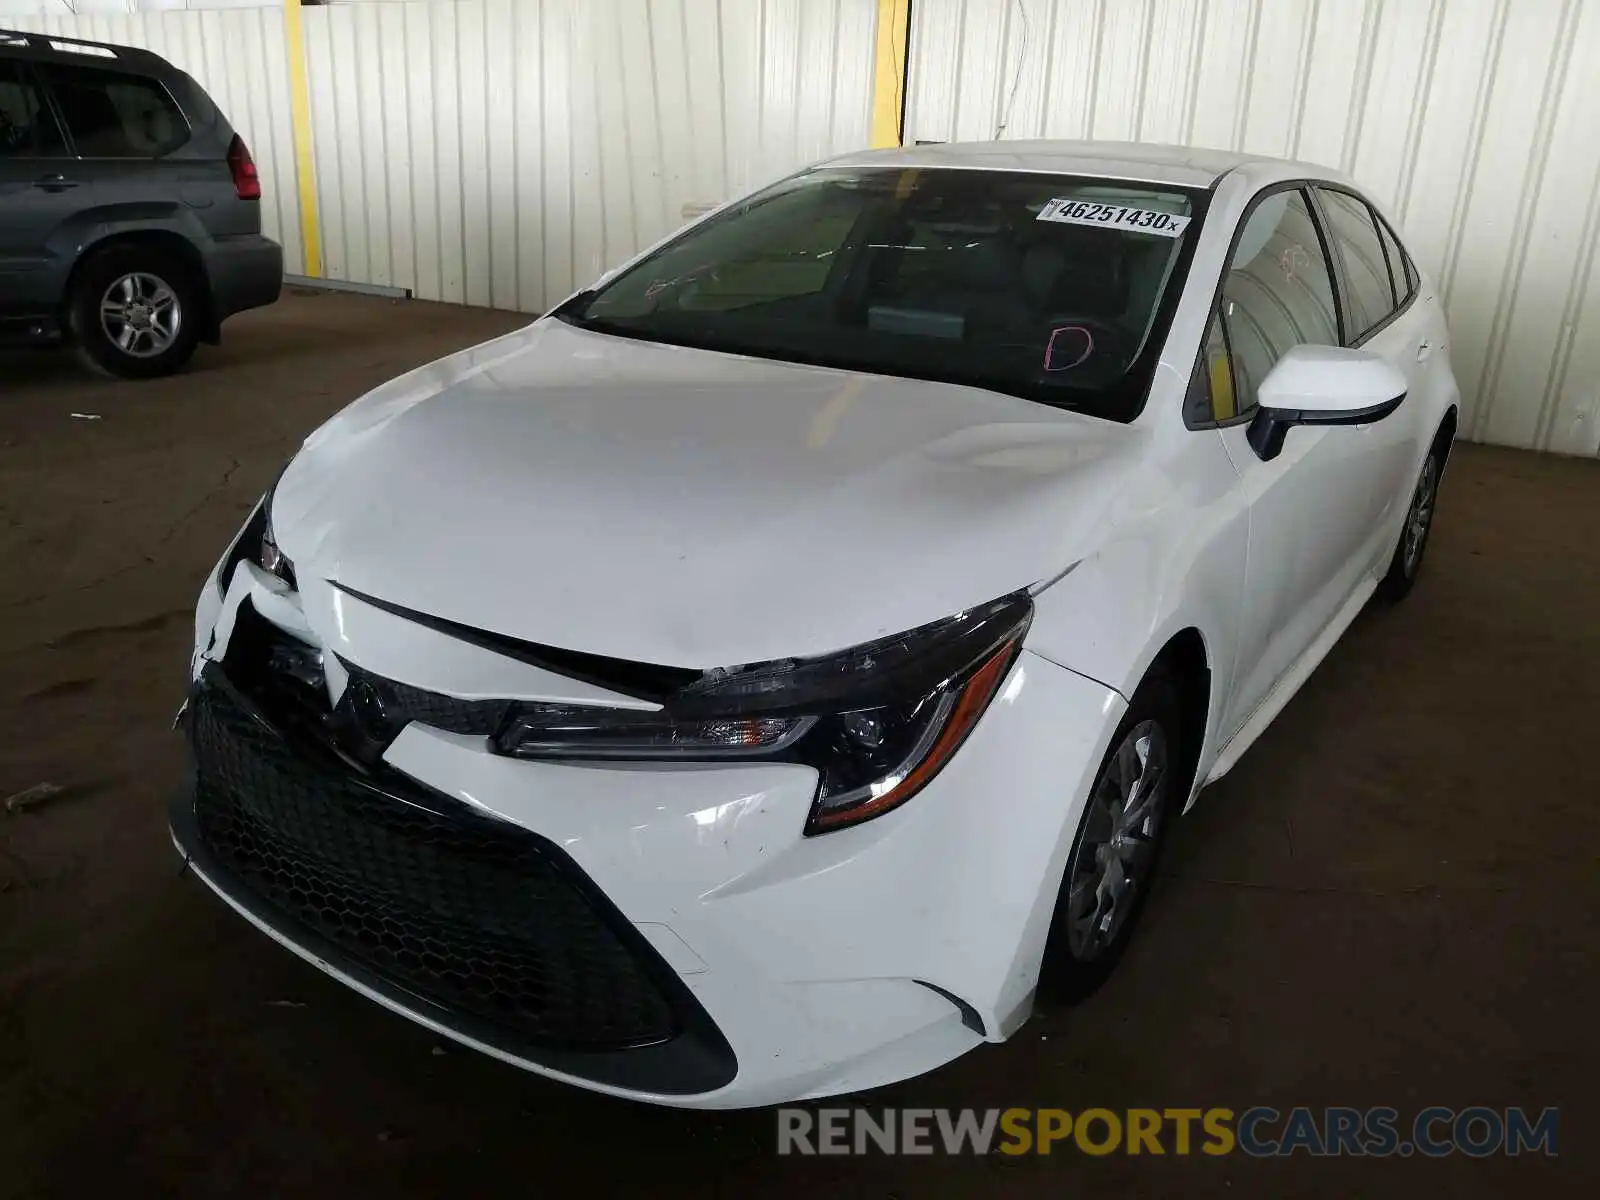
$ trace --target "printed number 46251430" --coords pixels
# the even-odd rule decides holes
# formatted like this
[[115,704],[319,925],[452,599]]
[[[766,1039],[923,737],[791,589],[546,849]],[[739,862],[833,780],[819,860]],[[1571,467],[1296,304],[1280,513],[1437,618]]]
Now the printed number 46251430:
[[1050,203],[1040,212],[1040,219],[1077,224],[1098,224],[1173,234],[1181,232],[1188,220],[1159,211],[1095,202],[1058,200]]

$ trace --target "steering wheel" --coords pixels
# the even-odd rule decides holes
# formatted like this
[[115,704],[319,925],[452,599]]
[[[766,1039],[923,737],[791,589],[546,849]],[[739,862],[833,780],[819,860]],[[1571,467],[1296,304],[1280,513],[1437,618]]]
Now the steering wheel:
[[1089,317],[1053,317],[1051,330],[1043,349],[1042,370],[1048,373],[1058,373],[1078,368],[1121,339],[1118,330],[1104,321]]

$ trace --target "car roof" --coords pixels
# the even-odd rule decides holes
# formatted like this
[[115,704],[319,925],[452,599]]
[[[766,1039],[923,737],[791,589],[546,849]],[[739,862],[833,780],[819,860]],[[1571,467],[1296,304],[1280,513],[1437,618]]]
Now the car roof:
[[146,74],[172,73],[176,69],[157,53],[140,48],[114,43],[99,42],[47,33],[0,28],[0,55],[14,58],[19,56],[29,61],[88,66],[119,67]]
[[827,166],[937,167],[1080,175],[1207,189],[1231,171],[1242,170],[1261,179],[1291,177],[1341,179],[1339,173],[1326,168],[1240,152],[1194,147],[1122,142],[1053,140],[1009,140],[1004,141],[920,144],[894,149],[855,153],[828,160]]

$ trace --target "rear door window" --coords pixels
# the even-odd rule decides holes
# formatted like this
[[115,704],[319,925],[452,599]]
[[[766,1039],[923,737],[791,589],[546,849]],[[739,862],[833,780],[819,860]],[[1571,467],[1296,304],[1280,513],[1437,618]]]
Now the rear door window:
[[1417,284],[1417,275],[1409,257],[1387,224],[1380,218],[1378,223],[1380,235],[1385,249],[1399,304],[1403,306],[1415,295]]
[[1405,290],[1403,274],[1397,288],[1380,236],[1376,219],[1370,207],[1360,198],[1339,190],[1319,188],[1317,193],[1344,267],[1344,297],[1347,314],[1347,341],[1353,345],[1393,314]]
[[20,62],[0,59],[0,158],[28,158],[61,156],[65,150],[58,126],[39,90]]
[[182,146],[191,136],[187,123],[166,89],[156,80],[139,75],[90,68],[47,66],[41,68],[61,111],[77,155],[86,158],[138,159],[160,157]]

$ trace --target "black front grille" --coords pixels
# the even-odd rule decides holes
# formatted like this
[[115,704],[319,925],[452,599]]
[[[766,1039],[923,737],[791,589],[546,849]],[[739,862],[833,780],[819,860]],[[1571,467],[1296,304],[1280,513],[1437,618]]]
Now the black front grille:
[[501,699],[468,700],[430,691],[379,675],[342,659],[347,678],[338,707],[329,709],[323,654],[268,622],[248,602],[239,607],[227,651],[227,667],[231,680],[270,711],[291,718],[297,728],[310,732],[318,739],[336,741],[349,756],[373,764],[407,725],[414,720],[451,733],[489,737],[497,732],[513,702]]
[[384,678],[347,663],[349,678],[347,685],[355,712],[374,737],[395,736],[408,722],[417,721],[451,733],[489,737],[496,734],[512,702],[497,699],[465,700]]
[[322,654],[269,623],[247,602],[239,607],[223,664],[209,664],[190,696],[191,787],[171,806],[174,837],[208,882],[284,939],[399,1007],[517,1059],[622,1088],[671,1094],[710,1092],[732,1080],[738,1066],[732,1049],[686,985],[562,849],[532,832],[485,815],[386,766],[382,753],[411,720],[458,733],[488,736],[496,730],[510,702],[459,700],[388,680],[346,662],[351,677],[337,706],[329,707]]
[[199,833],[213,857],[274,907],[407,991],[449,1011],[469,1013],[535,1043],[575,1049],[614,1049],[663,1042],[683,1028],[661,988],[590,900],[551,860],[538,836],[471,812],[399,778],[365,777],[312,745],[292,746],[225,686],[201,688],[190,707],[196,765],[195,815]]

